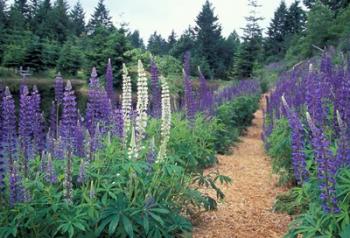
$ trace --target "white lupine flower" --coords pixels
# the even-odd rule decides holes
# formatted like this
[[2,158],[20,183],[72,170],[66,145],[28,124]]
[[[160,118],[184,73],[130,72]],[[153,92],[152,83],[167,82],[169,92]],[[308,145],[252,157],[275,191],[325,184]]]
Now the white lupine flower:
[[162,113],[161,118],[162,122],[161,127],[161,143],[158,156],[157,158],[157,162],[158,162],[162,161],[165,157],[166,156],[166,152],[167,144],[170,138],[171,120],[171,104],[169,87],[165,79],[163,78],[161,79],[162,95],[161,103],[162,105]]
[[130,128],[131,120],[132,100],[132,95],[131,80],[129,74],[128,76],[128,71],[126,66],[127,65],[123,64],[123,72],[122,95],[122,109],[124,125],[124,131],[125,135],[126,135]]
[[137,92],[137,104],[136,111],[137,109],[136,126],[137,137],[136,140],[137,142],[141,141],[144,138],[147,125],[148,116],[147,113],[149,100],[148,95],[148,81],[141,60],[139,60],[138,63],[138,71]]

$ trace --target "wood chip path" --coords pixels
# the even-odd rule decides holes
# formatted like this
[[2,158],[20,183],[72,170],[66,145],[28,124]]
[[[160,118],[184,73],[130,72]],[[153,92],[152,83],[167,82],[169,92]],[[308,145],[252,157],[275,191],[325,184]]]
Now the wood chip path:
[[[232,185],[222,187],[226,197],[223,202],[219,203],[217,211],[203,213],[200,218],[194,221],[195,225],[193,235],[194,238],[279,238],[283,236],[287,230],[291,217],[285,214],[279,214],[272,211],[276,195],[285,191],[286,189],[276,186],[277,178],[272,173],[270,158],[266,155],[261,138],[263,119],[262,111],[260,108],[255,114],[255,118],[252,125],[248,130],[246,135],[241,138],[241,142],[233,150],[233,154],[226,156],[219,156],[219,163],[217,167],[221,173],[232,178]],[[265,103],[261,103],[262,108]]]

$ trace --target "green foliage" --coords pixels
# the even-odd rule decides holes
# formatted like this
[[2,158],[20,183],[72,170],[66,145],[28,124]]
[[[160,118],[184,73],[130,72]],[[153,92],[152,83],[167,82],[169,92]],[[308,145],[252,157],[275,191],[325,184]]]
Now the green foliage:
[[[305,237],[323,237],[342,238],[349,237],[350,233],[350,209],[349,205],[350,199],[350,172],[349,168],[342,168],[337,175],[337,200],[340,208],[340,212],[335,214],[327,214],[323,212],[322,208],[318,202],[318,192],[310,188],[317,188],[317,183],[311,180],[310,182],[301,188],[293,189],[292,193],[300,193],[295,198],[294,203],[308,205],[308,206],[304,206],[303,211],[305,213],[297,217],[290,226],[288,234],[284,237],[288,238],[297,237],[298,234],[302,234]],[[308,207],[310,209],[305,210]]]
[[79,45],[79,41],[76,39],[71,39],[66,42],[61,50],[57,63],[57,70],[61,72],[62,74],[66,74],[74,76],[78,74],[77,73],[82,66],[84,60],[81,49]]
[[271,156],[272,160],[272,167],[274,172],[280,175],[279,182],[280,185],[284,185],[294,183],[294,175],[291,160],[291,133],[289,124],[287,119],[283,118],[278,120],[277,120],[273,130],[268,140],[269,147],[268,152],[269,156]]
[[239,97],[231,102],[226,103],[220,106],[217,110],[217,118],[220,126],[216,132],[217,141],[215,147],[218,152],[224,154],[228,152],[233,142],[237,142],[239,136],[251,123],[254,117],[253,114],[258,108],[258,97],[247,96],[245,97]]

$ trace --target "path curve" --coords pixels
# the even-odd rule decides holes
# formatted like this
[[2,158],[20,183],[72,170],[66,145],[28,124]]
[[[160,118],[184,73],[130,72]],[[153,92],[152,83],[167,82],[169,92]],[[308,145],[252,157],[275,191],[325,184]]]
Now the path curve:
[[240,143],[233,150],[233,154],[226,156],[219,156],[219,163],[217,167],[212,169],[219,169],[220,173],[231,177],[233,181],[231,185],[222,187],[225,194],[225,198],[223,202],[219,203],[217,211],[203,213],[199,219],[199,223],[194,227],[193,238],[279,238],[283,236],[287,230],[288,224],[291,220],[291,217],[285,214],[274,213],[272,210],[276,195],[287,190],[276,186],[277,178],[272,173],[270,158],[265,153],[261,136],[263,120],[262,108],[265,103],[261,103],[261,107],[255,114],[255,118],[252,125],[248,130],[246,135],[242,138]]

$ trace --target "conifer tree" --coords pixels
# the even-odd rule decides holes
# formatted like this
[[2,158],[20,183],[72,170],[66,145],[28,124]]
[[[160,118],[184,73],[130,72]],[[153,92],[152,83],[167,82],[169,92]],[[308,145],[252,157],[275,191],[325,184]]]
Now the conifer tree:
[[52,13],[53,15],[53,23],[55,24],[52,24],[54,35],[54,39],[62,43],[65,42],[70,34],[70,20],[68,15],[68,11],[69,7],[66,1],[67,0],[56,0],[56,1],[54,5]]
[[85,13],[79,0],[78,0],[76,4],[74,6],[70,14],[71,19],[72,23],[72,31],[75,36],[80,36],[84,33],[86,32],[85,25]]
[[139,48],[144,49],[145,47],[143,40],[140,36],[140,32],[137,30],[133,31],[133,32],[128,34],[128,37],[130,41],[132,46],[135,48]]
[[243,42],[241,46],[237,61],[236,68],[236,73],[238,77],[244,78],[251,77],[255,63],[261,58],[262,40],[262,30],[258,23],[264,18],[258,16],[257,10],[260,6],[257,2],[257,0],[249,0],[248,4],[251,9],[250,14],[246,19],[247,23],[245,28],[243,28],[244,33],[243,36]]
[[109,29],[114,27],[113,26],[112,21],[108,11],[104,3],[104,0],[99,0],[97,7],[96,7],[94,12],[91,17],[91,19],[88,24],[88,30],[90,33],[94,33],[96,30],[96,29],[101,27]]

